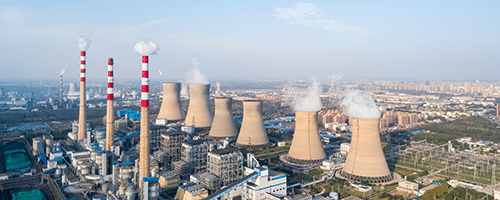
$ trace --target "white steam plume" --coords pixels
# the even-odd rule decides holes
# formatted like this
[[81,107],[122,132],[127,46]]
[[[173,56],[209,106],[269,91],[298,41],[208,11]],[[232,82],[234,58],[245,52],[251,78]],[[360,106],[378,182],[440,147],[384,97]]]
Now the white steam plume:
[[142,55],[155,55],[159,49],[156,45],[155,43],[151,42],[140,41],[134,46],[136,51]]
[[362,119],[379,119],[381,114],[374,100],[370,94],[360,92],[358,89],[354,91],[347,91],[344,96],[340,103],[340,107],[343,113],[344,113],[350,117]]
[[334,88],[337,86],[339,86],[339,82],[342,78],[342,75],[329,75],[327,80],[329,85],[330,85],[330,90],[336,89]]
[[320,84],[316,79],[313,79],[313,81],[306,94],[306,96],[294,98],[293,105],[295,111],[310,112],[317,111],[321,109],[322,108],[321,101],[320,97],[319,97],[321,89]]
[[60,73],[60,76],[62,76],[66,73],[66,69],[62,69]]
[[91,42],[90,37],[91,35],[87,36],[81,36],[78,40],[78,44],[80,51],[87,51]]
[[203,74],[201,72],[198,68],[198,62],[196,57],[195,56],[192,60],[193,69],[190,71],[186,73],[185,80],[188,84],[209,84],[209,82],[206,76]]
[[162,70],[160,68],[159,73],[161,77],[162,74]]
[[220,86],[222,85],[218,82],[216,82],[216,86]]

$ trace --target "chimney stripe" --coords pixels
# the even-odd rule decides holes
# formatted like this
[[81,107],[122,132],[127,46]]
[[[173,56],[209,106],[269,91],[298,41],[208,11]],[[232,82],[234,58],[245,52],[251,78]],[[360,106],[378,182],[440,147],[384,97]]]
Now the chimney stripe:
[[142,72],[141,77],[142,75],[141,84],[141,107],[149,107],[149,57],[147,56],[143,56],[142,59]]
[[107,96],[107,100],[114,100],[113,87],[114,87],[113,80],[113,63],[113,58],[109,58],[108,61],[108,83]]

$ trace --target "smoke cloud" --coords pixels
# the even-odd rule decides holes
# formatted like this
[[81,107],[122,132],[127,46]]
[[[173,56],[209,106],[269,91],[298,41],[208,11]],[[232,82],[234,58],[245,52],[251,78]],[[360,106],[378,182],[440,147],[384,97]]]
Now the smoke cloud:
[[60,73],[60,76],[62,76],[66,73],[66,69],[62,69]]
[[159,49],[156,45],[155,43],[151,42],[140,41],[134,46],[136,51],[142,55],[155,55]]
[[160,68],[159,73],[161,77],[162,74],[162,70]]
[[295,98],[293,102],[294,107],[293,105],[295,111],[307,112],[311,112],[320,110],[322,108],[321,101],[320,97],[319,97],[321,89],[320,84],[316,79],[313,79],[313,81],[307,92],[305,96]]
[[358,89],[354,91],[346,91],[345,95],[341,101],[340,106],[342,112],[350,117],[362,119],[379,119],[381,114],[374,100],[370,94],[360,92]]
[[189,84],[209,84],[209,82],[206,76],[203,74],[201,72],[198,68],[199,64],[196,57],[195,56],[192,60],[193,69],[186,74],[185,78],[185,82],[186,82]]
[[78,44],[80,51],[87,51],[91,42],[90,38],[90,34],[89,36],[83,36],[78,39]]

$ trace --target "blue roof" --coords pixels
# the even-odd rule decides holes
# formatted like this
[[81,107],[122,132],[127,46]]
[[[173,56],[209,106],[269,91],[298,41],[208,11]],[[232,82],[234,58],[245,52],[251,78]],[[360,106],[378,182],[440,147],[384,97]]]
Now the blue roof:
[[125,163],[121,163],[120,166],[130,166],[134,164],[133,162],[123,162]]
[[47,158],[45,154],[46,153],[40,152],[39,154],[40,158],[42,161],[43,165],[46,165],[47,163]]
[[96,152],[100,153],[107,153],[107,151],[105,150],[100,150]]
[[123,137],[115,139],[114,141],[115,143],[119,141],[124,140],[140,135],[140,131],[138,131],[136,132]]
[[148,177],[150,178],[146,177],[143,177],[143,182],[155,182],[159,181],[159,177]]

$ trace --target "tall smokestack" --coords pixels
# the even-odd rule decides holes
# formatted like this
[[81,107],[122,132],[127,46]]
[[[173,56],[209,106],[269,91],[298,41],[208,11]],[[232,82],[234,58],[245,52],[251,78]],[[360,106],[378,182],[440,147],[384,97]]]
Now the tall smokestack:
[[262,115],[261,100],[247,100],[243,102],[243,110],[244,110],[242,123],[238,138],[236,144],[244,146],[252,146],[256,147],[263,146],[268,146],[269,140],[267,134],[264,127]]
[[80,141],[85,139],[86,137],[86,121],[85,104],[86,100],[85,89],[85,83],[86,63],[86,51],[81,51],[81,55],[80,78],[80,104],[79,121],[78,140]]
[[60,89],[59,104],[59,109],[62,109],[63,105],[63,76],[61,73],[60,78]]
[[189,84],[190,97],[188,109],[186,116],[185,123],[186,126],[193,126],[196,128],[207,128],[211,126],[213,118],[211,110],[209,104],[209,92],[210,84]]
[[291,146],[288,154],[286,157],[287,161],[291,162],[295,164],[304,165],[308,165],[321,163],[325,159],[326,155],[321,142],[317,124],[318,112],[316,111],[308,112],[296,111],[295,114],[296,127]]
[[215,107],[215,111],[214,118],[209,135],[211,137],[217,138],[236,137],[237,135],[236,129],[234,125],[234,120],[232,114],[231,115],[232,99],[229,97],[219,97],[214,99]]
[[114,78],[113,65],[113,58],[109,58],[108,61],[108,75],[107,104],[106,126],[106,149],[107,151],[111,151],[111,146],[113,145],[114,139],[114,126],[113,128],[114,120],[114,89],[114,83],[113,76]]
[[145,177],[150,177],[150,140],[149,114],[148,112],[149,102],[149,56],[142,56],[142,73],[141,96],[141,111],[140,144],[139,179],[140,187],[142,187],[143,183],[142,179]]
[[354,118],[350,117],[349,121],[352,126],[352,138],[348,155],[346,161],[340,174],[345,178],[353,181],[373,183],[379,183],[391,181],[393,178],[391,173],[389,170],[381,145],[379,133],[379,119],[366,119]]
[[163,83],[163,98],[161,107],[157,118],[160,119],[165,119],[174,121],[181,120],[185,117],[185,114],[182,108],[182,106],[180,98],[180,92],[181,84],[176,82],[171,82],[173,83]]

